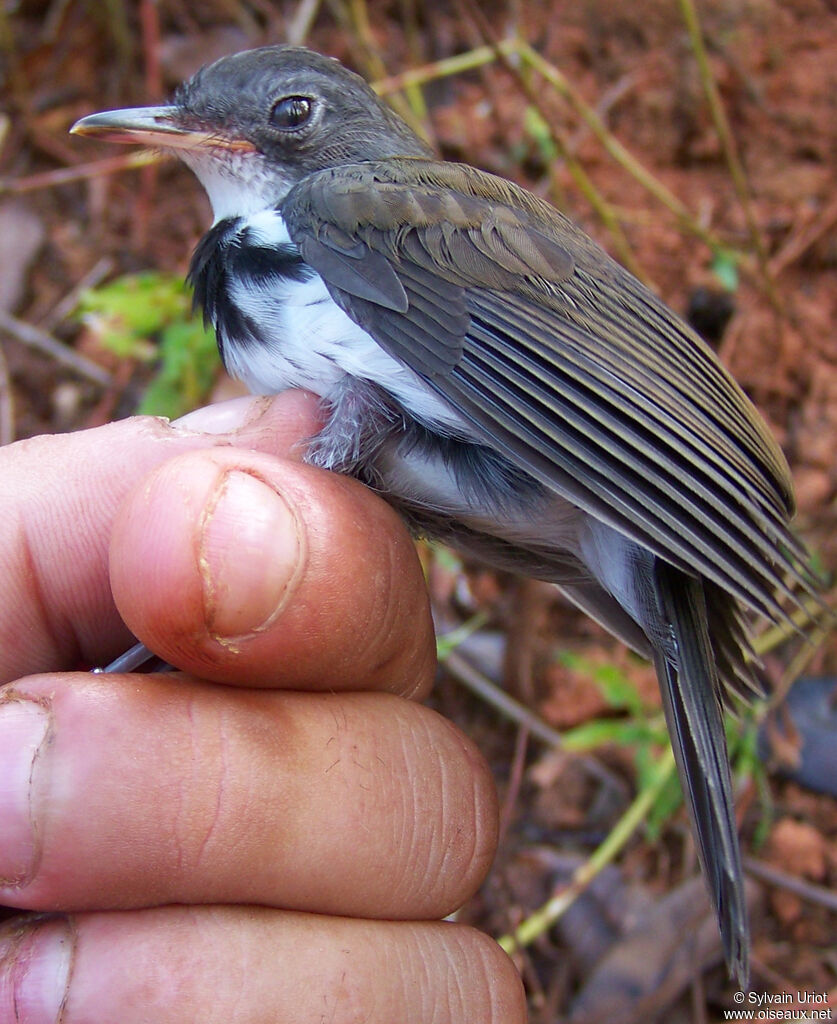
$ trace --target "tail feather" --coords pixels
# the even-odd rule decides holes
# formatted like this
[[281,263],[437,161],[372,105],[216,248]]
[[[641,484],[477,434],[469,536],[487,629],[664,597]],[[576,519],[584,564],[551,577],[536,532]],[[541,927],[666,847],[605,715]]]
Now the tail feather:
[[720,697],[722,691],[709,634],[709,614],[703,582],[657,560],[654,569],[654,584],[660,612],[669,631],[670,644],[656,648],[654,657],[661,688],[666,719],[700,857],[720,925],[726,961],[743,987],[749,975],[749,930],[742,871],[733,807],[732,788]]
[[721,685],[721,698],[725,707],[734,713],[740,712],[742,702],[746,704],[757,698],[765,698],[767,690],[764,682],[761,662],[752,645],[752,634],[744,613],[736,600],[711,582],[704,580],[703,585],[708,614],[708,627]]

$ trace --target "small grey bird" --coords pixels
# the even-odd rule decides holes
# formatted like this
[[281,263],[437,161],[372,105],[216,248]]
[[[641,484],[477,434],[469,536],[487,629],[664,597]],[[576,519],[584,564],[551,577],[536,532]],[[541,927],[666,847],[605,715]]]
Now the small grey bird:
[[418,532],[443,540],[497,567],[554,582],[582,609],[655,664],[672,741],[702,864],[721,927],[727,961],[743,985],[748,975],[749,936],[721,705],[758,689],[745,613],[783,618],[776,594],[815,588],[802,548],[787,527],[794,503],[786,461],[755,409],[696,334],[554,207],[507,181],[462,164],[441,162],[361,79],[336,62],[305,49],[276,45],[226,57],[204,68],[178,89],[170,105],[93,114],[76,123],[73,132],[170,148],[193,170],[208,193],[216,220],[194,252],[189,276],[229,371],[259,394],[303,387],[321,396],[327,421],[306,457],[320,467],[351,474],[382,493]]

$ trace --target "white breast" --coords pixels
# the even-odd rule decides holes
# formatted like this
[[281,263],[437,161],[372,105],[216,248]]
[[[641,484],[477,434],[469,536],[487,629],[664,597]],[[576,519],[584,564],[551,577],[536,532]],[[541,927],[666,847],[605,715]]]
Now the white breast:
[[[348,375],[374,382],[390,392],[413,416],[425,423],[457,429],[465,426],[458,415],[443,399],[433,393],[415,373],[388,354],[334,303],[322,279],[317,274],[305,281],[269,279],[263,287],[250,281],[230,282],[230,298],[246,317],[258,325],[262,343],[232,339],[225,346],[225,361],[230,372],[244,381],[254,393],[270,394],[294,387],[306,388],[327,399],[342,388]],[[264,246],[287,244],[291,241],[281,215],[272,209],[249,216],[242,224],[241,232],[249,230],[249,241]]]

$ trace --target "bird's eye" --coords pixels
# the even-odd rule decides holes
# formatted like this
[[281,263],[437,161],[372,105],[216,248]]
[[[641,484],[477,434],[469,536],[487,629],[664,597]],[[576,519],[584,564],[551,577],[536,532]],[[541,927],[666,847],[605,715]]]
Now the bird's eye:
[[284,130],[292,130],[297,129],[304,125],[310,118],[313,106],[312,102],[309,98],[302,96],[289,96],[279,99],[273,106],[270,113],[270,122],[274,127]]

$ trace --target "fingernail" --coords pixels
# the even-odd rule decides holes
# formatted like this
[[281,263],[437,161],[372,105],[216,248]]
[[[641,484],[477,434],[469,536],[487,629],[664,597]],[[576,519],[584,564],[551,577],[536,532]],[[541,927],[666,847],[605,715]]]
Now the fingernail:
[[12,697],[0,702],[0,886],[19,886],[27,882],[35,870],[37,849],[37,831],[33,805],[36,775],[48,732],[50,721],[48,710],[31,700]]
[[171,426],[179,430],[220,435],[235,432],[247,424],[259,418],[270,404],[270,399],[263,396],[244,396],[197,409],[173,421]]
[[203,525],[200,548],[200,565],[204,586],[204,599],[209,629],[216,637],[231,639],[264,630],[277,617],[291,596],[302,573],[304,560],[304,538],[300,522],[286,500],[260,478],[239,470],[232,470],[223,476]]
[[19,924],[12,935],[7,937],[0,935],[0,1020],[25,1022],[25,1024],[58,1024],[67,995],[74,942],[74,938],[66,919],[54,919],[34,926],[26,926],[21,932]]

